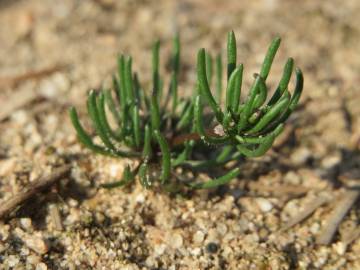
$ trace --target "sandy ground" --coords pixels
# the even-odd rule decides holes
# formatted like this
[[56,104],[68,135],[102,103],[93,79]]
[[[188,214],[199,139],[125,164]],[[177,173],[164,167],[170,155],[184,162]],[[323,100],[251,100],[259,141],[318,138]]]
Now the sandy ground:
[[[279,269],[360,269],[360,239],[354,234],[358,231],[359,215],[358,204],[354,205],[344,220],[330,245],[319,245],[316,240],[324,230],[327,217],[344,195],[344,175],[350,171],[356,180],[360,177],[359,141],[360,137],[360,93],[358,87],[360,80],[360,2],[356,0],[338,1],[286,1],[274,0],[252,1],[182,1],[48,0],[1,0],[0,8],[0,104],[3,111],[0,115],[0,203],[4,202],[40,176],[65,163],[73,165],[71,176],[45,194],[39,194],[11,218],[0,222],[0,269]],[[76,105],[85,120],[85,97],[89,89],[108,84],[115,69],[117,53],[121,52],[134,55],[134,64],[145,84],[150,78],[150,52],[152,43],[156,38],[162,41],[162,66],[169,54],[175,30],[181,31],[183,76],[180,88],[184,94],[189,93],[196,78],[194,70],[197,50],[204,46],[215,53],[225,49],[226,33],[232,29],[236,32],[238,44],[238,57],[245,65],[245,85],[249,84],[253,73],[258,70],[268,44],[274,36],[281,35],[283,42],[269,79],[273,86],[279,78],[286,57],[292,56],[305,73],[305,89],[300,106],[290,120],[285,134],[277,140],[275,148],[262,158],[248,160],[243,163],[241,177],[226,187],[215,190],[195,192],[187,196],[170,196],[164,193],[144,190],[139,184],[123,189],[103,190],[98,185],[120,177],[127,160],[119,160],[93,155],[79,145],[66,112],[69,105]],[[317,208],[308,219],[286,230],[280,229],[316,199],[325,195],[332,199]],[[44,70],[50,71],[43,76],[20,76]],[[60,226],[53,220],[57,211],[61,218]]]

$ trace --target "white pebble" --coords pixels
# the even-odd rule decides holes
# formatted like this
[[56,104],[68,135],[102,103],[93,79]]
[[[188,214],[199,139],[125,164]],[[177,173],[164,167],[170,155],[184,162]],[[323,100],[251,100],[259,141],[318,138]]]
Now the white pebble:
[[39,237],[34,236],[30,236],[23,239],[26,246],[33,250],[39,254],[43,254],[47,253],[48,249],[48,247],[44,240]]
[[198,231],[193,235],[193,239],[194,243],[199,244],[201,244],[204,240],[205,235],[202,231]]
[[337,253],[341,256],[345,254],[347,247],[348,246],[344,243],[342,242],[338,242],[332,246],[334,247],[334,248]]
[[197,247],[198,248],[191,249],[191,251],[190,251],[193,256],[200,256],[201,254],[201,248]]
[[273,207],[272,203],[268,200],[264,198],[258,198],[256,201],[259,207],[262,212],[268,212],[272,210],[273,208]]
[[217,226],[217,230],[220,235],[224,236],[227,232],[227,226],[225,224],[221,223],[220,222]]
[[8,262],[7,260],[8,266],[13,267],[14,267],[19,263],[19,259],[18,257],[14,255],[10,255],[8,258]]
[[141,193],[137,195],[135,199],[135,200],[137,203],[141,203],[141,204],[145,202],[145,197],[143,193]]
[[24,125],[28,123],[29,121],[29,115],[26,111],[22,110],[19,110],[12,113],[11,117],[16,123],[20,125]]
[[341,160],[341,156],[339,155],[334,155],[326,157],[321,161],[321,165],[326,169],[329,169],[337,165]]
[[305,163],[312,155],[312,153],[310,149],[303,147],[302,147],[293,152],[290,158],[292,162],[296,165],[301,165]]
[[163,255],[166,249],[166,245],[164,244],[158,244],[160,245],[155,245],[154,250],[155,254],[158,256],[159,256]]
[[117,177],[121,175],[123,170],[123,165],[116,163],[112,163],[109,167],[109,173],[111,177]]
[[176,234],[172,234],[172,235],[169,240],[170,240],[170,243],[169,244],[175,249],[181,248],[183,244],[183,240],[182,236],[178,233],[174,233]]
[[289,172],[285,174],[284,179],[287,183],[295,185],[297,185],[301,184],[301,177],[299,175],[292,171],[289,171]]
[[36,266],[36,270],[47,270],[48,269],[46,264],[41,262],[42,263],[37,264]]
[[40,257],[37,255],[30,255],[26,257],[26,261],[28,264],[35,265],[41,262],[41,257]]
[[57,73],[57,74],[53,75],[50,79],[44,80],[41,83],[39,88],[39,92],[44,96],[51,99],[51,98],[55,98],[60,95],[69,88],[69,82],[65,75]]
[[20,220],[20,224],[22,228],[28,232],[32,231],[33,230],[32,223],[31,219],[29,218],[21,218]]
[[311,233],[315,235],[316,234],[319,232],[320,228],[320,227],[319,223],[313,223],[315,224],[311,225],[310,230]]

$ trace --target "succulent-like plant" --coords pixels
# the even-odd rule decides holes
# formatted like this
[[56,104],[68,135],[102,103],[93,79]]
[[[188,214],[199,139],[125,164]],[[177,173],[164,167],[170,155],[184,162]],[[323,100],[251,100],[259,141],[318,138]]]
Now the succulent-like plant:
[[[226,99],[222,103],[222,62],[220,54],[215,59],[216,99],[210,88],[213,76],[213,59],[204,49],[200,49],[197,56],[197,80],[192,97],[186,98],[178,95],[178,83],[180,68],[180,45],[178,35],[174,40],[171,62],[170,83],[166,92],[163,89],[163,83],[159,71],[159,41],[154,44],[152,54],[152,91],[147,91],[141,86],[137,74],[132,71],[132,57],[118,56],[118,72],[113,77],[113,90],[90,91],[87,101],[87,110],[96,133],[104,145],[95,144],[92,138],[84,129],[80,123],[75,108],[70,108],[70,116],[80,142],[85,146],[96,153],[119,158],[125,157],[139,159],[138,166],[132,169],[127,165],[122,180],[106,185],[108,187],[123,186],[133,181],[138,174],[141,185],[148,188],[157,183],[163,186],[171,186],[174,182],[171,171],[178,167],[196,171],[224,165],[229,161],[239,161],[242,155],[248,157],[262,156],[272,145],[276,137],[282,132],[284,123],[295,109],[303,90],[303,77],[300,68],[295,68],[296,84],[292,96],[287,88],[293,71],[294,62],[291,57],[286,62],[281,79],[272,97],[268,100],[268,89],[266,82],[274,57],[280,45],[280,38],[275,38],[268,49],[259,74],[254,74],[254,81],[246,98],[241,99],[241,92],[243,73],[243,64],[237,65],[237,50],[234,32],[229,32],[227,43],[227,72]],[[222,176],[205,182],[182,182],[190,188],[212,188],[226,183],[239,175],[240,171],[236,165]],[[157,164],[161,165],[161,173],[156,178],[152,173]],[[108,118],[112,116],[117,125],[115,129]]]

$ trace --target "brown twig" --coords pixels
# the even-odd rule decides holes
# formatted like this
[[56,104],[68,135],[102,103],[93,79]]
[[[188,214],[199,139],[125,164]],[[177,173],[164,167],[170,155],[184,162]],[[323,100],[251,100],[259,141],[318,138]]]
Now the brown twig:
[[29,199],[33,196],[54,184],[61,179],[65,177],[70,173],[71,167],[70,165],[65,165],[57,169],[49,175],[42,177],[35,181],[29,184],[27,188],[18,194],[17,194],[7,201],[3,203],[0,207],[0,218],[3,218],[7,216],[12,212],[19,206]]
[[335,208],[327,219],[325,228],[321,232],[316,239],[316,243],[322,245],[327,245],[331,243],[331,241],[334,236],[339,225],[347,213],[356,201],[360,194],[360,190],[347,190],[344,194],[341,199],[337,204]]
[[[180,145],[189,140],[194,140],[196,141],[201,139],[200,135],[197,133],[189,133],[185,134],[181,134],[169,140],[169,144],[173,147]],[[214,129],[209,129],[205,131],[208,136],[215,136],[219,137],[220,136],[216,133],[215,133]]]

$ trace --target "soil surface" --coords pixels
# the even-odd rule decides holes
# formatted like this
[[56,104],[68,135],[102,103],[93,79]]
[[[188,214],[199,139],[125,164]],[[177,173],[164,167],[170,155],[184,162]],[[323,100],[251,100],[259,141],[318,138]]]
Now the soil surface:
[[[1,205],[43,175],[47,175],[63,164],[72,164],[71,175],[44,193],[39,193],[11,216],[0,221],[0,269],[302,269],[360,269],[359,204],[355,203],[345,215],[329,244],[325,244],[323,236],[335,207],[349,195],[349,186],[354,186],[360,177],[360,16],[360,0],[306,1],[265,0],[261,1],[207,1],[87,0],[22,0],[0,0],[0,201]],[[225,53],[226,33],[234,29],[238,44],[238,57],[245,67],[245,86],[249,85],[253,73],[258,71],[268,44],[275,35],[282,36],[282,44],[269,77],[270,86],[275,87],[287,57],[292,56],[305,74],[305,89],[299,107],[289,120],[285,131],[277,140],[274,147],[264,157],[246,160],[241,166],[241,176],[226,186],[215,190],[198,191],[186,196],[176,196],[157,191],[145,190],[137,183],[129,187],[109,190],[100,188],[100,184],[110,182],[121,177],[125,164],[132,164],[131,160],[109,158],[92,154],[79,144],[67,113],[68,107],[75,104],[83,121],[88,124],[85,106],[87,91],[111,84],[111,75],[116,71],[116,57],[119,52],[134,56],[133,64],[145,85],[151,78],[151,45],[157,39],[161,40],[162,74],[166,74],[165,67],[174,34],[179,29],[182,45],[182,78],[179,90],[186,95],[191,93],[195,78],[196,51],[203,46],[215,53],[221,51]],[[310,210],[308,217],[288,225],[305,210]]]

